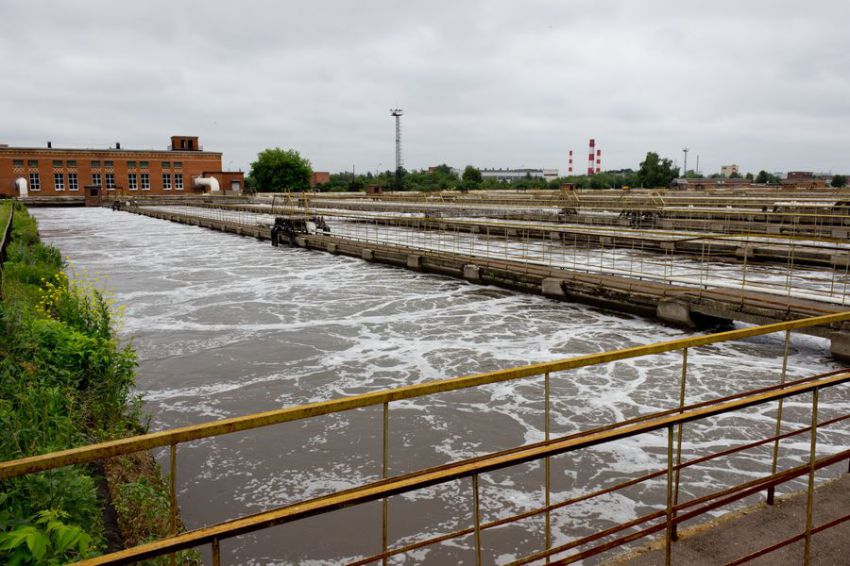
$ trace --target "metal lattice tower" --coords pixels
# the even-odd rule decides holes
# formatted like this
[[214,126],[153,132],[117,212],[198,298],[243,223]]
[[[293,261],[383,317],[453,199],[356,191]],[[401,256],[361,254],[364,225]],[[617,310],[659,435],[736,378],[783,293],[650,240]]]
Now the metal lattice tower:
[[401,128],[400,119],[403,114],[403,110],[399,108],[390,109],[391,116],[395,117],[395,153],[396,173],[398,174],[403,165],[402,159],[401,142]]

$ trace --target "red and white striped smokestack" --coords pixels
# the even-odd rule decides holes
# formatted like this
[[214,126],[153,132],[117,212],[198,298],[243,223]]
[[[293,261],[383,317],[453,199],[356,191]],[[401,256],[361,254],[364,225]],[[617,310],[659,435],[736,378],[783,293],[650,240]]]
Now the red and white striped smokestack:
[[573,150],[569,150],[568,169],[568,175],[572,176],[573,172]]
[[597,149],[596,154],[596,173],[601,173],[601,153],[602,155],[601,149]]
[[589,150],[588,167],[587,174],[591,176],[594,174],[595,146],[595,139],[590,139],[589,144]]

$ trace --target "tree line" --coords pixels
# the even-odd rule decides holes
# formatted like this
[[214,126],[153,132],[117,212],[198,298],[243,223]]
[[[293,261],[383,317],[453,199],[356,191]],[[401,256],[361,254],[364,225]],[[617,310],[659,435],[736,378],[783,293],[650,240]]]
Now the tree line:
[[[565,176],[550,180],[529,175],[509,182],[483,176],[480,170],[468,164],[460,175],[448,165],[442,164],[425,170],[368,172],[360,174],[349,172],[332,173],[327,182],[315,186],[314,190],[326,192],[364,191],[371,187],[382,190],[420,191],[473,190],[496,190],[500,189],[529,190],[560,189],[565,183],[581,189],[594,189],[638,187],[648,188],[669,187],[674,180],[680,177],[680,169],[668,158],[661,158],[657,152],[648,152],[637,169],[610,170],[591,175],[579,175]],[[250,190],[262,192],[301,191],[311,190],[312,167],[310,161],[291,149],[270,148],[259,153],[246,180],[246,187]],[[733,173],[729,178],[744,178],[758,184],[780,184],[780,178],[761,169],[756,175]],[[847,178],[836,174],[831,183],[834,188],[846,186]],[[691,179],[704,177],[690,169],[684,176]],[[708,177],[712,179],[723,177],[717,174]]]

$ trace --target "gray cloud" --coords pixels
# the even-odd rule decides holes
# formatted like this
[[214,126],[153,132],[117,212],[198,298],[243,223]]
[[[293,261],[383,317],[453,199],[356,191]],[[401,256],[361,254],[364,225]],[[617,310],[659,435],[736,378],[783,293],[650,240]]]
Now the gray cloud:
[[698,2],[598,0],[503,2],[294,1],[290,2],[153,1],[131,4],[101,1],[51,2],[36,0],[0,0],[3,29],[0,39],[4,88],[0,90],[0,142],[101,147],[120,140],[127,147],[163,147],[172,133],[198,134],[207,148],[223,151],[225,166],[246,168],[257,152],[268,146],[296,147],[320,170],[391,168],[394,156],[391,105],[404,107],[405,164],[412,169],[448,161],[452,165],[566,167],[566,150],[574,149],[577,170],[581,170],[587,139],[594,136],[605,152],[604,167],[634,167],[650,149],[679,160],[682,146],[689,146],[707,173],[734,161],[746,169],[849,171],[846,156],[850,139],[850,35],[846,31],[850,8],[846,0],[800,2],[763,0]]

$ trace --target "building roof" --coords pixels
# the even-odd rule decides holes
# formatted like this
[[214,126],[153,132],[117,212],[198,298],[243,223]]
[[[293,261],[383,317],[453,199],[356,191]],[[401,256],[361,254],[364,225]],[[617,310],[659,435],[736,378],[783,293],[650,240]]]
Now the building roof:
[[21,152],[56,153],[84,153],[99,152],[122,153],[151,153],[171,155],[177,154],[186,155],[222,155],[222,152],[215,152],[203,150],[159,149],[155,149],[147,148],[143,149],[123,148],[88,148],[32,147],[22,146],[0,145],[0,152],[4,153]]

